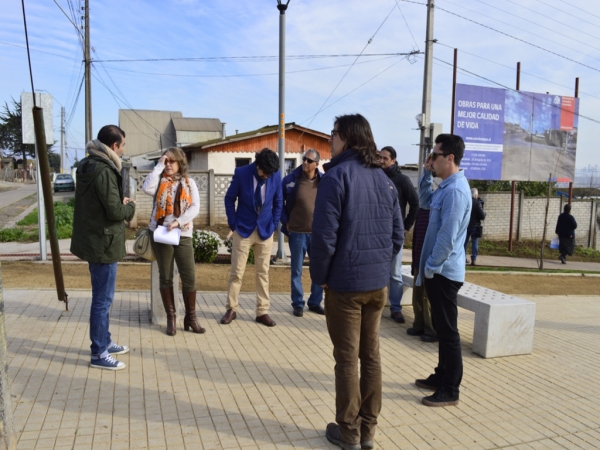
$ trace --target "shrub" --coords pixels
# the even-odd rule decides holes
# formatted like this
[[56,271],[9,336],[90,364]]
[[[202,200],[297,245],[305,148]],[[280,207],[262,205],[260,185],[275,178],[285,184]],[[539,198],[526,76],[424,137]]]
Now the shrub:
[[22,228],[7,228],[0,230],[0,242],[8,242],[17,241],[23,237],[24,231]]
[[194,258],[196,262],[207,263],[212,263],[216,258],[219,247],[221,243],[221,240],[218,234],[212,231],[198,230],[193,233],[193,238]]

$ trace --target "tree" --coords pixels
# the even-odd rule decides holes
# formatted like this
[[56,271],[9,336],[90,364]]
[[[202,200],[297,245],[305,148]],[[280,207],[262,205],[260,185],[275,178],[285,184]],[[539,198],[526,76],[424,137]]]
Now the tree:
[[27,155],[35,159],[35,145],[22,144],[22,118],[21,103],[12,99],[13,106],[13,110],[9,109],[9,104],[5,103],[4,112],[0,113],[0,149],[2,149],[6,156],[12,156],[19,160],[20,156],[23,160],[23,167],[27,167]]
[[[0,113],[0,149],[5,156],[12,156],[17,160],[22,159],[23,168],[27,168],[27,156],[35,160],[35,146],[31,144],[23,144],[22,139],[22,112],[21,103],[12,99],[13,107],[12,111],[5,101],[4,112]],[[48,146],[49,164],[56,171],[60,171],[60,157],[51,151],[51,146]]]

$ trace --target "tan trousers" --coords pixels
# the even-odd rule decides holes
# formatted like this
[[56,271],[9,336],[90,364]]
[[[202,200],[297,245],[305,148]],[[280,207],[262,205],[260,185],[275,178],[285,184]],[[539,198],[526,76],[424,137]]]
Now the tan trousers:
[[228,287],[227,308],[237,312],[239,304],[238,300],[246,267],[249,252],[252,247],[254,252],[255,268],[256,277],[255,278],[257,303],[256,310],[256,316],[258,317],[268,313],[270,305],[269,288],[269,275],[270,259],[273,241],[273,236],[266,240],[262,240],[258,234],[256,229],[248,238],[244,238],[238,233],[234,231],[233,238],[231,265],[231,269],[228,282]]

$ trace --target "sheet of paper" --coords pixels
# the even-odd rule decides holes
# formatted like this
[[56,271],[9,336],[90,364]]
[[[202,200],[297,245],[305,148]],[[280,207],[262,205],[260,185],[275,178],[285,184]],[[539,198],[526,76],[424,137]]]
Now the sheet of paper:
[[167,227],[163,226],[158,226],[154,232],[154,241],[159,243],[173,245],[179,245],[180,239],[181,230],[178,228],[168,231]]

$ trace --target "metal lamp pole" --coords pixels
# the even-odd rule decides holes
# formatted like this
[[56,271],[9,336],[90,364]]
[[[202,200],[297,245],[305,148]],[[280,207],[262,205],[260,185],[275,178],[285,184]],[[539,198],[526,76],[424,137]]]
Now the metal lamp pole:
[[[278,152],[279,156],[281,177],[285,177],[285,14],[290,0],[283,4],[281,0],[277,0],[277,8],[280,12],[279,27],[279,114],[278,137]],[[285,258],[284,240],[284,236],[281,230],[281,225],[279,225],[278,238],[278,248],[276,257],[279,261]]]

